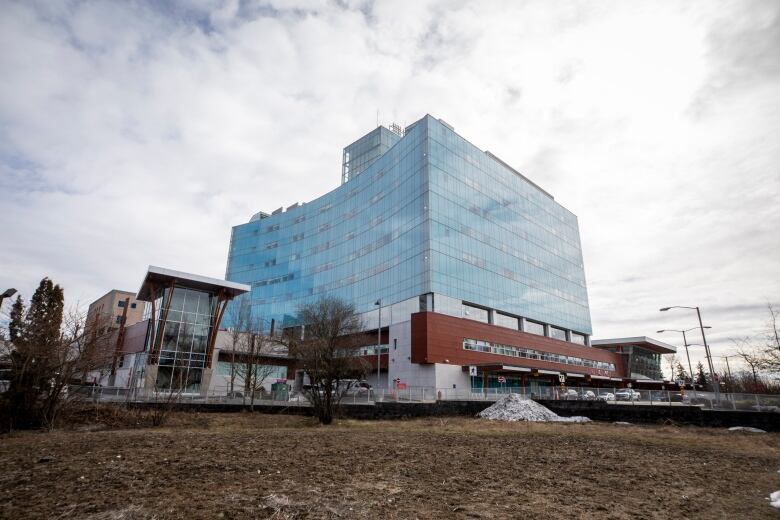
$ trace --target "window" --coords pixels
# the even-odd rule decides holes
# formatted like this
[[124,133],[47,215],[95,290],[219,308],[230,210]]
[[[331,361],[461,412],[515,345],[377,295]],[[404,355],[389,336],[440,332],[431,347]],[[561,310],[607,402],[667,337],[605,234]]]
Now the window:
[[516,330],[518,330],[518,319],[514,317],[509,316],[499,313],[494,314],[495,325],[496,325]]
[[267,232],[275,231],[279,229],[279,224],[275,224],[267,227]]
[[135,309],[137,307],[137,303],[131,303],[130,306],[131,309]]
[[293,241],[298,241],[303,239],[304,237],[304,233],[299,233],[294,235],[293,236]]
[[577,344],[584,345],[586,344],[585,337],[584,335],[572,332],[571,335],[571,342]]
[[615,371],[615,364],[597,361],[539,351],[532,349],[513,346],[466,338],[464,338],[463,343],[464,350],[489,353],[512,357],[541,360],[577,366],[595,366],[600,369],[606,370]]
[[550,335],[552,338],[564,341],[566,341],[566,332],[565,330],[554,327],[549,327]]
[[462,311],[463,317],[473,320],[478,321],[485,323],[489,323],[488,315],[488,311],[484,309],[476,307],[463,303]]
[[125,307],[125,302],[124,300],[120,300],[118,303],[118,307],[123,308]]
[[121,324],[122,320],[122,316],[117,314],[115,322],[118,324]]
[[544,336],[544,325],[532,321],[526,320],[525,325],[524,331],[533,334],[537,335]]

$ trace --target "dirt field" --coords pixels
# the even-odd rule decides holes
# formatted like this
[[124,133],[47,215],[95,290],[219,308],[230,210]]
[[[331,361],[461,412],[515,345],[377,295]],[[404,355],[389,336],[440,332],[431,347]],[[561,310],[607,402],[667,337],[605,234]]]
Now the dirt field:
[[704,518],[780,518],[780,513],[769,506],[766,496],[780,487],[780,434],[741,434],[712,429],[590,424],[499,424],[473,419],[426,420],[383,422],[344,421],[329,427],[316,426],[306,418],[242,414],[220,415],[183,414],[174,417],[167,428],[92,432],[18,433],[0,438],[0,518],[152,519],[191,518],[633,518],[657,519]]

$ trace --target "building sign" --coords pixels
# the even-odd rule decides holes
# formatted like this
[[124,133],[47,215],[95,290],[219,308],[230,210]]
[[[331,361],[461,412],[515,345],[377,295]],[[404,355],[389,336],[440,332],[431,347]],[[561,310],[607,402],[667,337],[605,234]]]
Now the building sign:
[[478,375],[477,371],[477,367],[472,365],[473,366],[469,366],[469,372],[470,376],[476,376]]
[[502,384],[506,382],[506,378],[503,376],[498,376],[498,383],[500,383]]

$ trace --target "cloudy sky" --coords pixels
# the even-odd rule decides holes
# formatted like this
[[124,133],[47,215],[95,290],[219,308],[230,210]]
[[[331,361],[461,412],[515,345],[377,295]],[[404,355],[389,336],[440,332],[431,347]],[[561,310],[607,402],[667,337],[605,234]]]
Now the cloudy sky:
[[649,335],[676,343],[679,337],[654,334],[657,329],[694,327],[695,313],[657,311],[667,305],[701,305],[717,355],[730,351],[729,338],[755,334],[765,325],[767,301],[780,302],[780,2],[473,1],[290,1],[246,2],[201,0],[192,2],[0,1],[0,290],[13,285],[28,297],[45,274],[64,286],[69,301],[87,303],[112,288],[136,290],[148,263],[223,277],[231,226],[246,221],[252,213],[318,197],[339,184],[342,147],[381,122],[409,123],[428,113],[446,120],[464,137],[504,159],[549,191],[580,218],[595,337]]

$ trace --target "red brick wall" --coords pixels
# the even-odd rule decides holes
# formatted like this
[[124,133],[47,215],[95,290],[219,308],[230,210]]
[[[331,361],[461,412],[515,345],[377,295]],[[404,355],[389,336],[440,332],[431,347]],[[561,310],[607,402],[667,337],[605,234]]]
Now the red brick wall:
[[[428,312],[420,312],[412,315],[411,325],[412,351],[411,362],[416,363],[446,363],[458,365],[483,364],[490,363],[525,366],[526,367],[618,377],[622,366],[619,355],[591,347],[580,345],[462,318],[458,318],[441,314]],[[615,364],[617,371],[608,373],[594,368],[555,363],[545,361],[511,357],[497,354],[469,351],[463,348],[464,338],[500,343],[516,347],[537,349],[542,351],[606,362]]]

